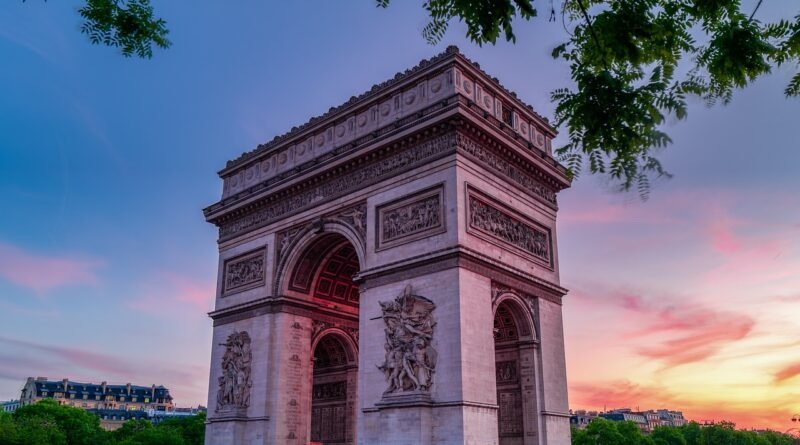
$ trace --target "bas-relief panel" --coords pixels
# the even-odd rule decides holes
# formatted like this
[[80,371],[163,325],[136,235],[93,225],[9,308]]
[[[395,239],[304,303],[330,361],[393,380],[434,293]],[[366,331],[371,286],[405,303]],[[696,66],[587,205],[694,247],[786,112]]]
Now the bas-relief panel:
[[499,241],[504,247],[509,247],[538,262],[552,268],[551,243],[550,230],[531,220],[491,198],[478,192],[472,185],[466,184],[467,202],[467,232],[491,242]]
[[444,232],[445,228],[444,213],[444,188],[442,184],[433,188],[378,206],[376,211],[377,235],[376,250],[381,250]]
[[227,295],[261,286],[265,284],[266,260],[266,246],[265,246],[230,259],[226,260],[224,264],[223,271],[224,276],[223,283],[223,295]]

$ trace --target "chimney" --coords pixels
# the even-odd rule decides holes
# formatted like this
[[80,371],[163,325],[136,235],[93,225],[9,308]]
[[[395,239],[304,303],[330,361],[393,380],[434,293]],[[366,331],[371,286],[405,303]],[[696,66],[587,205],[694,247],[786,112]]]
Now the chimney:
[[104,381],[101,384],[101,392],[102,392],[104,396],[106,392],[107,383],[108,382]]
[[131,384],[129,383],[126,384],[127,391],[127,395],[130,396],[131,392]]
[[151,389],[151,402],[155,402],[155,391],[156,387],[153,383]]
[[68,378],[65,378],[61,381],[63,382],[64,392],[66,393],[68,390],[68,385],[69,381]]

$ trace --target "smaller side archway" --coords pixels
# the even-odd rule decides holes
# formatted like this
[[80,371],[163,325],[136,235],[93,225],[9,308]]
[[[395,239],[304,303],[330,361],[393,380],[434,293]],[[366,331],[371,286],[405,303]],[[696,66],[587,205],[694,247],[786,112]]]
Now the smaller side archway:
[[310,430],[311,441],[329,444],[350,444],[355,442],[356,420],[356,394],[358,366],[357,347],[351,338],[343,331],[337,328],[330,328],[321,332],[312,342],[312,353],[313,361]]
[[494,334],[496,383],[498,410],[498,432],[500,445],[525,445],[538,443],[539,424],[538,403],[537,353],[537,337],[532,315],[528,306],[521,296],[511,293],[507,293],[498,297],[495,303],[493,334]]

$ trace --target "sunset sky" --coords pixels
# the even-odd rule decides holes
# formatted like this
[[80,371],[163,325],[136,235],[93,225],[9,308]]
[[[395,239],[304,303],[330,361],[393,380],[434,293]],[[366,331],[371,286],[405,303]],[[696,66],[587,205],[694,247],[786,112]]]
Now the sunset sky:
[[[217,264],[215,228],[203,221],[201,209],[219,199],[221,183],[216,174],[225,161],[300,124],[454,44],[545,117],[554,115],[548,92],[568,82],[568,67],[549,58],[550,49],[566,37],[561,21],[547,22],[544,9],[534,22],[517,24],[517,44],[478,47],[463,39],[464,28],[456,23],[439,46],[429,46],[419,34],[427,19],[418,2],[396,2],[387,10],[377,9],[372,0],[341,2],[190,2],[153,1],[159,14],[168,21],[173,47],[149,60],[125,59],[112,49],[91,45],[79,32],[78,1],[36,1],[0,3],[0,248],[0,399],[17,398],[27,375],[112,383],[165,384],[182,407],[206,402],[212,325],[206,314],[212,307]],[[674,141],[659,157],[674,178],[655,182],[649,201],[618,192],[602,178],[584,176],[560,196],[558,235],[562,285],[571,290],[564,303],[570,405],[573,409],[672,408],[695,420],[731,420],[744,427],[790,428],[792,415],[800,412],[800,100],[785,99],[782,92],[793,71],[783,68],[735,95],[730,106],[710,108],[695,99],[687,121],[670,121],[667,128]],[[764,2],[757,16],[766,19],[800,13],[793,1]]]

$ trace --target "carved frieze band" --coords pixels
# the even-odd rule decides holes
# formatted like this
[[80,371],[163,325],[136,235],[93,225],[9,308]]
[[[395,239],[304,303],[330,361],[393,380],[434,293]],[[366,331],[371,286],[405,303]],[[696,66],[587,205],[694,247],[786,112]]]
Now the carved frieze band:
[[434,188],[423,191],[377,207],[377,244],[376,249],[380,250],[445,232],[443,185],[439,185]]
[[467,186],[468,206],[467,210],[468,232],[483,238],[489,241],[496,240],[516,250],[533,259],[552,267],[550,230],[520,215],[496,201],[475,191],[473,187]]
[[264,285],[265,280],[266,262],[266,246],[228,260],[224,263],[223,295],[239,292]]
[[552,188],[546,185],[488,148],[469,137],[462,134],[458,134],[456,144],[461,150],[474,158],[478,161],[485,167],[510,179],[522,188],[553,207],[557,206],[556,191]]
[[358,169],[343,173],[317,185],[279,198],[249,213],[221,223],[219,233],[221,239],[227,239],[249,230],[268,224],[288,215],[310,207],[321,202],[339,197],[356,190],[361,189],[367,185],[421,165],[454,148],[456,139],[455,133],[451,132],[435,137],[382,159],[371,162]]

